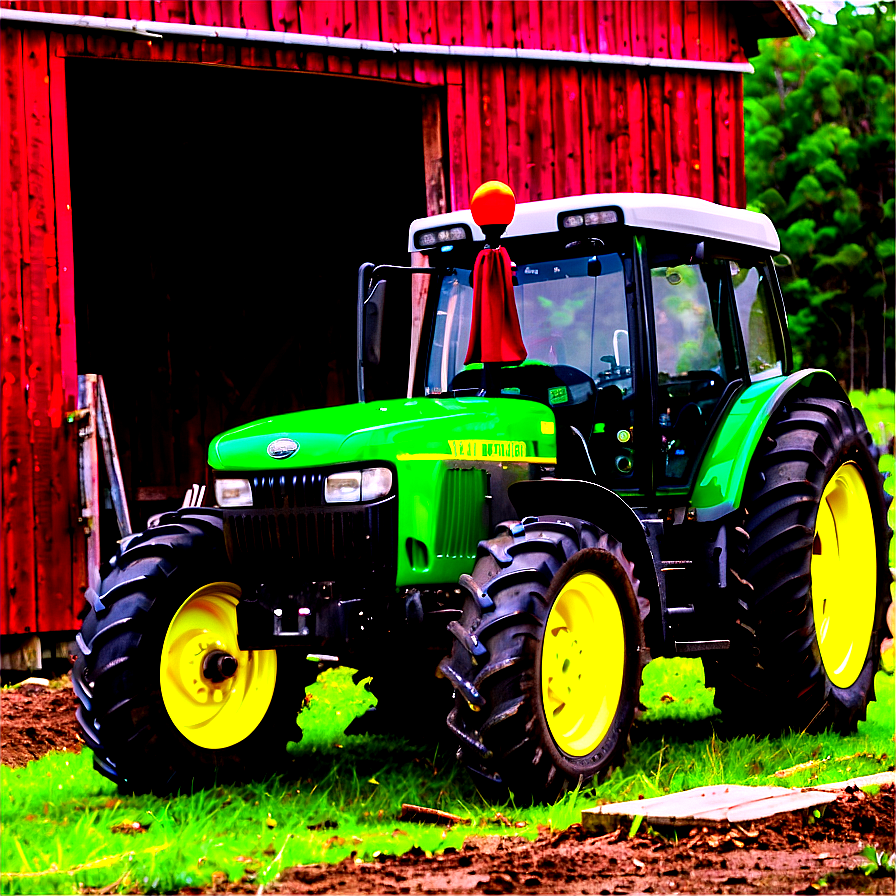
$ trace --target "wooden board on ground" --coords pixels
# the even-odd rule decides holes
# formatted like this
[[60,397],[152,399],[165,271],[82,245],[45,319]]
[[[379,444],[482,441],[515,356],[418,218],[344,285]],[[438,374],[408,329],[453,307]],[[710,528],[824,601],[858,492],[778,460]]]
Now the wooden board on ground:
[[631,824],[636,817],[642,817],[644,823],[657,827],[670,826],[691,826],[698,823],[711,824],[742,822],[827,803],[836,799],[836,793],[810,790],[794,789],[772,786],[752,787],[744,785],[713,785],[655,798],[612,804],[582,811],[582,824],[586,830],[600,832]]

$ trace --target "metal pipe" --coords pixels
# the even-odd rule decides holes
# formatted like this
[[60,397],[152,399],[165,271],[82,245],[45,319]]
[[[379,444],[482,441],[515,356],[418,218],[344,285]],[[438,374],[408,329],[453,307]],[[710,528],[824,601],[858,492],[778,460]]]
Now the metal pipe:
[[426,56],[521,61],[530,61],[740,73],[751,73],[755,70],[750,63],[693,60],[553,50],[388,42],[298,33],[139,20],[1,8],[0,20],[49,27],[82,28],[124,33],[147,39],[170,37],[264,43],[304,47],[340,53],[351,52],[397,56]]

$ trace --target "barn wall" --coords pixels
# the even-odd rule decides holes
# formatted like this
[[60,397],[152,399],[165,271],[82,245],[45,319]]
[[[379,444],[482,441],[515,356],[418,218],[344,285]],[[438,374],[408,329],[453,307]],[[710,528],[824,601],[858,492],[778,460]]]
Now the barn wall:
[[[256,43],[146,39],[74,28],[64,33],[3,23],[0,47],[4,89],[0,146],[0,201],[3,209],[0,374],[2,426],[0,489],[1,632],[49,631],[74,627],[86,582],[82,522],[78,519],[77,422],[69,422],[77,398],[71,213],[65,98],[65,58],[78,56],[186,62],[316,72],[408,82],[435,88],[442,103],[427,108],[428,146],[445,130],[444,169],[427,170],[429,211],[467,206],[471,192],[485,179],[508,180],[520,201],[595,191],[661,191],[701,197],[737,207],[745,204],[741,74],[586,65],[330,54]],[[712,2],[452,2],[324,2],[208,0],[85,0],[81,2],[0,0],[0,7],[309,33],[402,42],[533,48],[716,61],[744,61],[728,5]]]
[[[396,80],[445,87],[451,208],[464,207],[477,184],[492,177],[507,179],[521,201],[603,190],[663,191],[696,196],[732,205],[745,205],[741,74],[586,66],[413,58],[369,58],[250,44],[240,46],[209,41],[134,40],[86,31],[67,34],[64,49],[70,55],[167,60],[289,69]],[[414,43],[556,50],[728,62],[745,62],[729,4],[697,0],[598,0],[542,0],[538,2],[427,0],[368,2],[221,0],[84,0],[80,2],[0,0],[2,7]]]
[[0,49],[3,68],[3,138],[0,142],[0,201],[2,221],[0,384],[0,451],[3,513],[0,525],[0,580],[3,588],[0,621],[4,632],[71,629],[81,604],[79,586],[83,579],[82,550],[83,531],[77,526],[77,424],[68,420],[77,400],[71,222],[65,106],[65,87],[60,38],[32,29],[3,28]]

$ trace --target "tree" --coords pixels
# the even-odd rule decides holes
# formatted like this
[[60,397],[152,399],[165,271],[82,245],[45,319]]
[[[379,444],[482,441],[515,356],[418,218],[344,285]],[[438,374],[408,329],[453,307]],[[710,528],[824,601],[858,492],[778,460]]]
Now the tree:
[[894,8],[891,1],[862,8],[862,15],[848,3],[838,14],[835,26],[812,20],[817,35],[809,41],[777,38],[760,42],[760,55],[751,60],[756,72],[745,78],[746,171],[749,208],[769,214],[781,234],[782,251],[790,260],[789,270],[780,270],[795,356],[799,365],[830,368],[848,388],[893,387],[894,223]]

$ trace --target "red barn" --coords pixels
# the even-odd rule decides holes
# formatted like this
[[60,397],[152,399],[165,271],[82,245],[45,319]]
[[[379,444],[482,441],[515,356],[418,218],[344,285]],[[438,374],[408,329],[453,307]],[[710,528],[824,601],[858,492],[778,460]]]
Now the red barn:
[[758,37],[811,33],[794,2],[494,0],[79,0],[1,1],[3,88],[0,143],[0,201],[2,205],[0,571],[4,667],[37,662],[72,636],[88,582],[86,538],[103,518],[104,552],[110,550],[115,514],[86,500],[79,481],[79,438],[89,437],[96,423],[79,412],[78,372],[103,374],[115,425],[125,489],[138,527],[149,514],[178,503],[191,482],[204,482],[206,442],[218,431],[264,414],[351,400],[353,390],[355,271],[360,261],[402,260],[408,223],[414,217],[466,206],[477,184],[496,177],[511,184],[519,200],[615,190],[679,193],[740,207],[745,203],[742,80]]

